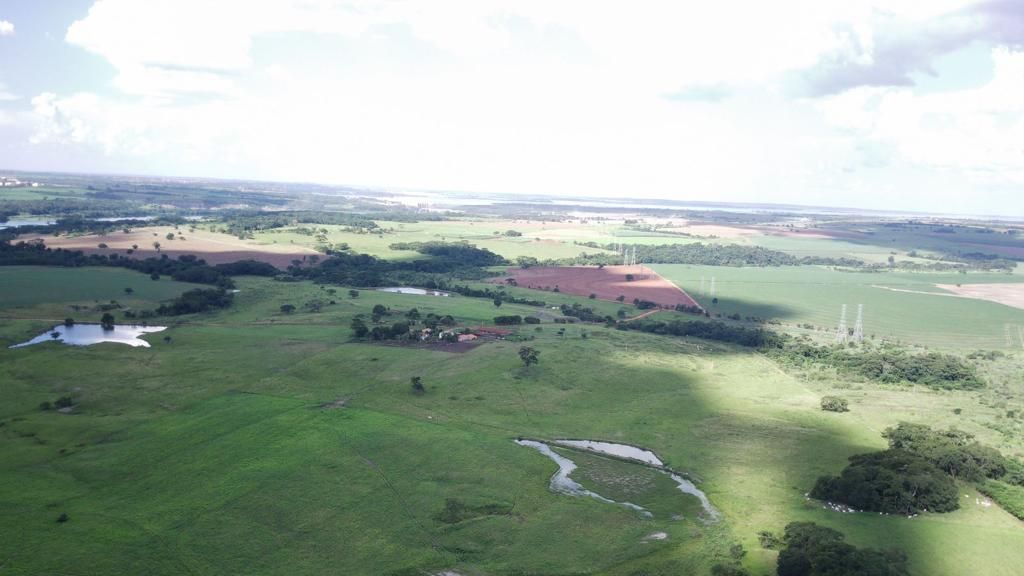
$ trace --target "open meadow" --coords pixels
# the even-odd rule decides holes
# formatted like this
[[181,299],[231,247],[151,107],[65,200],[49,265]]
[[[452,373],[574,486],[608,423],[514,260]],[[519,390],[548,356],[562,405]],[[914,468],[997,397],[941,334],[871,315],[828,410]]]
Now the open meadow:
[[[627,332],[591,325],[524,325],[518,333],[540,352],[540,363],[524,369],[516,356],[519,342],[495,341],[462,353],[353,341],[350,320],[380,303],[397,316],[414,307],[422,313],[450,314],[466,325],[488,324],[497,311],[489,299],[403,295],[362,290],[357,297],[343,296],[319,312],[281,313],[280,305],[321,297],[324,290],[312,284],[241,278],[235,304],[225,311],[181,317],[146,350],[103,344],[79,349],[51,342],[19,350],[0,349],[0,375],[5,401],[0,409],[0,507],[6,520],[0,528],[1,573],[144,573],[415,574],[453,570],[460,574],[658,574],[705,573],[715,563],[731,562],[730,547],[743,545],[743,564],[755,574],[771,574],[776,552],[760,548],[756,533],[806,519],[842,530],[855,545],[906,550],[914,574],[1013,574],[1024,558],[1021,522],[964,487],[961,511],[912,518],[833,512],[803,497],[817,476],[839,470],[848,455],[883,447],[880,429],[904,419],[931,423],[953,403],[970,411],[976,402],[968,393],[947,393],[922,403],[920,391],[862,389],[850,414],[821,413],[817,403],[824,386],[784,372],[762,355],[729,345]],[[640,445],[653,450],[675,469],[692,474],[723,518],[709,525],[695,517],[692,503],[662,491],[640,496],[658,513],[649,519],[625,507],[550,492],[547,481],[556,468],[547,458],[512,441],[519,438],[592,438]],[[37,405],[66,394],[77,401],[71,414],[40,411]],[[82,301],[103,291],[82,285],[83,295],[54,294],[54,302]],[[506,302],[499,313],[530,315],[536,308]],[[28,320],[13,320],[0,336],[9,343]],[[421,376],[427,390],[418,396],[409,389],[410,376]],[[465,505],[465,512],[445,515],[451,498]],[[590,471],[582,460],[587,484],[611,472]],[[590,304],[588,299],[552,293],[561,300]],[[992,434],[964,419],[967,430]],[[64,512],[71,520],[61,525],[53,520]]]

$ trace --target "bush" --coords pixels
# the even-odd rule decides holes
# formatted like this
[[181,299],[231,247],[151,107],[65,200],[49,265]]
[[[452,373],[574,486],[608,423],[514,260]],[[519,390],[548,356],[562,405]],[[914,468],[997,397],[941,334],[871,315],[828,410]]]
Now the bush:
[[523,320],[522,316],[516,315],[512,315],[508,316],[497,316],[492,319],[496,325],[517,325],[522,324]]
[[758,531],[758,539],[761,546],[763,548],[771,550],[776,550],[782,545],[783,541],[771,531]]
[[532,316],[527,316],[523,319],[526,324],[540,324],[541,322],[540,318]]
[[848,402],[845,398],[834,396],[824,396],[821,400],[821,409],[825,411],[840,412],[845,412],[849,411]]

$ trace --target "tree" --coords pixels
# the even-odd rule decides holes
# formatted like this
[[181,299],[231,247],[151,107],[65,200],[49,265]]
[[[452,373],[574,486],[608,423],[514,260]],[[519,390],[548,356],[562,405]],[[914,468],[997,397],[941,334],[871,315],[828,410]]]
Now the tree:
[[382,316],[388,315],[388,311],[386,307],[381,304],[376,304],[372,309],[372,314]]
[[495,307],[501,307],[502,303],[502,300],[499,298],[494,298],[493,303]]
[[539,362],[539,351],[531,347],[524,346],[519,349],[518,354],[525,367],[528,367]]
[[625,279],[628,282],[634,281],[635,277],[633,274],[626,274]]
[[125,294],[131,294],[134,292],[133,288],[129,287],[125,287],[124,290]]
[[840,412],[844,412],[849,411],[848,405],[848,401],[844,398],[833,396],[825,396],[821,398],[821,409],[825,411]]
[[133,250],[138,250],[138,246],[137,244],[133,244],[132,247]]
[[417,394],[421,394],[425,392],[425,388],[422,382],[422,378],[419,376],[411,377],[410,381],[413,392]]
[[174,240],[175,236],[173,232],[168,232],[165,237],[166,237],[167,240]]
[[296,308],[294,305],[285,303],[287,304],[282,304],[280,307],[280,311],[284,314],[289,314],[293,313]]
[[75,323],[74,319],[69,317],[70,318],[65,318],[64,322],[64,326],[68,327],[72,327]]
[[369,332],[368,328],[364,321],[361,318],[357,317],[352,319],[351,325],[350,325],[354,333],[357,338],[362,338],[366,336]]
[[616,299],[618,302],[623,303],[625,299],[625,297],[624,295],[620,295],[616,297]]
[[359,296],[359,291],[354,289],[350,289],[348,292],[350,298],[358,298]]
[[411,308],[406,314],[406,318],[413,322],[417,322],[421,317],[421,315],[417,308]]
[[160,252],[161,243],[157,241],[156,241],[152,243],[157,252]]
[[590,299],[596,299],[596,297],[597,297],[595,293],[590,293],[588,297]]
[[115,320],[113,315],[106,311],[101,318],[101,326],[103,330],[113,330]]
[[151,281],[152,280],[156,281],[160,279],[160,274],[154,272],[150,274]]

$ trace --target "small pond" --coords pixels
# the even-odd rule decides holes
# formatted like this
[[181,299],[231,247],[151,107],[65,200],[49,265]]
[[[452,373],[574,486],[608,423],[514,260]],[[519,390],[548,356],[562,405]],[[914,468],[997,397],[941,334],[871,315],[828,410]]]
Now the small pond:
[[[556,440],[552,444],[578,450],[601,453],[636,462],[636,465],[653,469],[670,477],[680,492],[696,497],[700,501],[704,522],[716,522],[720,516],[705,494],[690,481],[665,466],[662,460],[652,452],[638,447],[601,441],[579,440]],[[578,466],[572,460],[553,451],[549,444],[533,440],[519,439],[515,443],[535,449],[551,459],[558,465],[559,469],[551,479],[549,488],[555,492],[576,496],[588,496],[605,502],[626,506],[637,510],[646,516],[651,516],[650,512],[640,506],[626,502],[617,502],[587,489],[569,477]]]
[[[110,342],[124,344],[135,347],[150,347],[149,343],[138,337],[145,334],[163,331],[167,328],[163,326],[117,325],[111,330],[104,330],[100,324],[76,324],[70,327],[60,324],[28,341],[8,347],[11,348],[18,348],[50,341],[59,341],[65,344],[82,346],[105,342]],[[57,337],[52,337],[55,332]]]
[[440,291],[411,287],[384,287],[382,288],[377,288],[376,291],[404,294],[446,297],[450,296],[449,293]]

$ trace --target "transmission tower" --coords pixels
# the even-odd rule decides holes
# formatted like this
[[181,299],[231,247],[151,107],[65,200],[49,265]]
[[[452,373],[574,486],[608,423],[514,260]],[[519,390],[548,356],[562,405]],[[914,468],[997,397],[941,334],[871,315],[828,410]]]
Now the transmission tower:
[[716,277],[712,276],[710,282],[710,296],[713,300],[716,296],[716,283],[715,278]]
[[700,292],[701,296],[706,296],[705,285],[705,277],[701,275],[700,284]]
[[853,341],[858,342],[858,343],[863,341],[864,334],[863,333],[863,304],[858,304],[857,316],[852,337]]
[[835,337],[836,343],[845,343],[848,337],[847,318],[847,305],[843,303],[841,310],[841,317],[836,332]]

